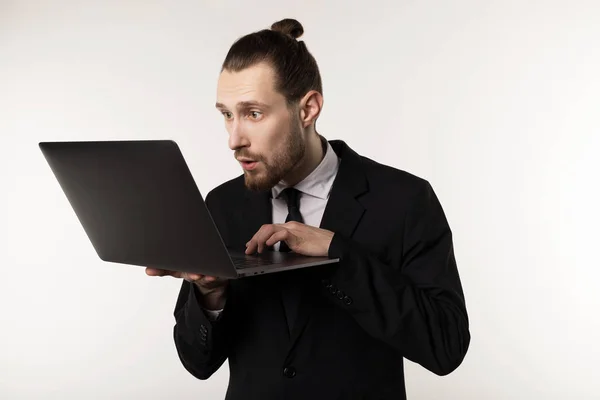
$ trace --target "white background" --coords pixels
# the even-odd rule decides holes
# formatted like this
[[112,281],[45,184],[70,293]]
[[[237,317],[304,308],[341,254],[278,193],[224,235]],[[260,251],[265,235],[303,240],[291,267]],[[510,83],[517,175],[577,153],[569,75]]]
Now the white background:
[[456,253],[471,319],[472,345],[463,365],[450,376],[438,377],[407,361],[406,373],[409,399],[600,399],[599,352],[599,207],[600,3],[593,1],[360,1],[256,1],[0,1],[0,269],[0,399],[222,399],[228,380],[227,364],[208,381],[196,380],[181,367],[172,341],[173,309],[180,282],[169,278],[148,278],[142,268],[100,262],[36,145],[41,140],[177,139],[203,193],[241,172],[229,149],[222,118],[214,108],[219,67],[233,40],[288,16],[304,24],[306,43],[319,62],[324,82],[325,107],[317,128],[327,139],[342,139],[361,154],[428,179],[440,197],[455,235]]

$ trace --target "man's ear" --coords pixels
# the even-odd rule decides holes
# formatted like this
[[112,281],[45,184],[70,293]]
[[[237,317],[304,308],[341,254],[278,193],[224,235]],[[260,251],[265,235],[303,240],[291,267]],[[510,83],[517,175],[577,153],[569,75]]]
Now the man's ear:
[[323,106],[323,96],[317,91],[311,90],[303,97],[299,104],[300,112],[300,116],[303,129],[313,124],[319,116]]

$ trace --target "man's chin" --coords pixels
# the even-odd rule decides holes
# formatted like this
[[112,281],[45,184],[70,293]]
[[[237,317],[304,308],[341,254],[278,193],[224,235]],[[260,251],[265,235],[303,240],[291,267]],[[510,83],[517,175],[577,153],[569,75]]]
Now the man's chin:
[[257,192],[265,192],[270,190],[277,184],[278,180],[273,183],[273,179],[265,179],[261,177],[255,175],[246,171],[244,174],[246,188],[252,191]]

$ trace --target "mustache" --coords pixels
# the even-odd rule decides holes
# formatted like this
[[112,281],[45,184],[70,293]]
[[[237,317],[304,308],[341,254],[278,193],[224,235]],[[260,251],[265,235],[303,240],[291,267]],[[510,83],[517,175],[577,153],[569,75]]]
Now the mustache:
[[256,161],[264,161],[262,156],[258,155],[259,154],[254,154],[248,151],[244,148],[245,149],[241,149],[235,150],[234,155],[235,158],[245,158],[250,159]]

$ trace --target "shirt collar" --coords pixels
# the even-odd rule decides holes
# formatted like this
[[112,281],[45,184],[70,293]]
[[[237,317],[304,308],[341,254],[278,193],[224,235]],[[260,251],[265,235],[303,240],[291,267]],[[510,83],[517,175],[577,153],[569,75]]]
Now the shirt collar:
[[[301,192],[308,195],[325,200],[328,199],[333,183],[339,167],[339,160],[335,152],[328,141],[325,141],[326,145],[324,158],[318,166],[303,180],[294,187]],[[280,182],[272,188],[272,197],[276,199],[287,186]]]

